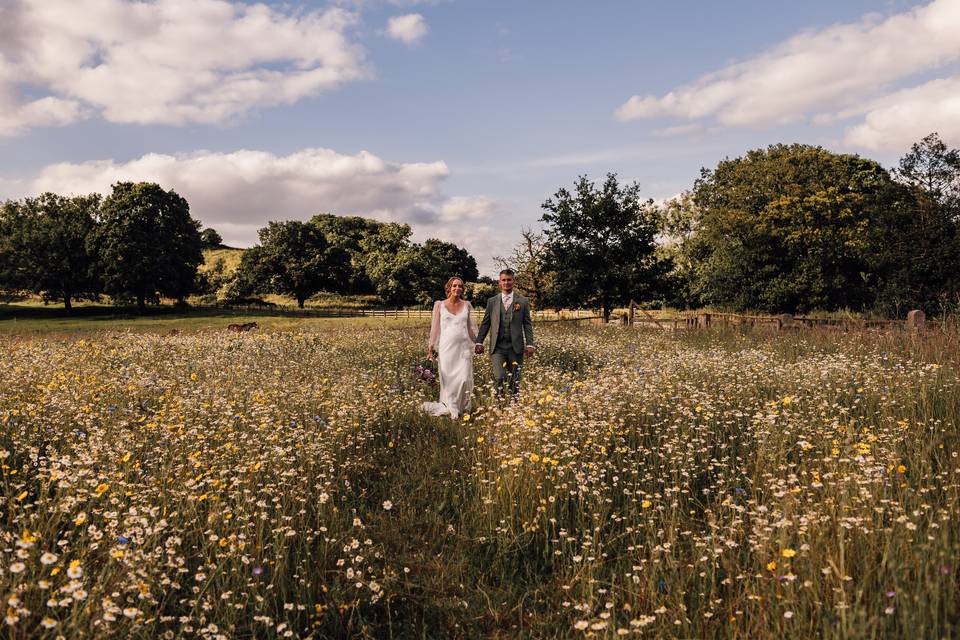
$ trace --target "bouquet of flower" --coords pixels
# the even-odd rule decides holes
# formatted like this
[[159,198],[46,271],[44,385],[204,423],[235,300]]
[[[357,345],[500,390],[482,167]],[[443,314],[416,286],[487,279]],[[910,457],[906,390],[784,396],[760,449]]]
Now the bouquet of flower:
[[419,363],[414,366],[414,375],[416,379],[424,383],[432,386],[437,383],[437,373],[434,362],[428,360],[423,362]]

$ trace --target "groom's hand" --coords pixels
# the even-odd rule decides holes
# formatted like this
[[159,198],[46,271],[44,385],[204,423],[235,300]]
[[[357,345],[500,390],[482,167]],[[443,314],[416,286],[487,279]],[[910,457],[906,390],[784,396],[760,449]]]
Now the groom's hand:
[[525,356],[528,357],[532,357],[534,353],[534,347],[531,345],[529,345],[525,347]]
[[475,354],[480,355],[482,355],[484,351],[484,347],[481,343],[477,343],[475,346]]

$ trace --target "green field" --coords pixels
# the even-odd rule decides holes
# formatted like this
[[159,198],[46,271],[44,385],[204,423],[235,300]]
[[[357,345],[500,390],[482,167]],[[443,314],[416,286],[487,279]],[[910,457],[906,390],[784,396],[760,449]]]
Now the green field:
[[76,308],[73,314],[67,315],[60,309],[47,309],[21,305],[0,305],[0,335],[82,335],[106,331],[119,332],[168,332],[172,330],[190,332],[225,329],[228,324],[256,322],[261,329],[282,330],[325,328],[341,326],[378,327],[383,325],[398,326],[424,323],[429,321],[398,318],[356,318],[316,317],[289,309],[241,310],[205,308],[178,311],[171,307],[151,307],[143,316],[132,309],[118,309],[110,306],[92,305]]
[[75,335],[10,332],[0,335],[0,533],[0,589],[7,599],[6,626],[11,637],[252,638],[570,638],[593,637],[774,638],[953,637],[960,612],[960,541],[958,340],[955,335],[697,332],[679,334],[542,323],[538,328],[538,354],[528,365],[519,402],[501,406],[490,397],[488,360],[477,359],[476,407],[458,422],[421,416],[416,407],[437,393],[411,375],[423,353],[425,326],[278,317],[253,333],[237,335],[218,328],[230,317],[135,319],[128,333],[122,318],[92,320]]
[[216,248],[203,249],[204,263],[200,268],[201,271],[209,271],[219,260],[223,260],[226,273],[233,273],[239,265],[242,257],[245,250],[241,248],[235,248],[223,246]]

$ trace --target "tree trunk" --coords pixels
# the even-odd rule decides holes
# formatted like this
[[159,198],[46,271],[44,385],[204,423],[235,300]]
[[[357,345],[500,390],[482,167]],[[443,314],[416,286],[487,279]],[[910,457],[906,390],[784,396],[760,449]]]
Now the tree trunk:
[[63,294],[64,309],[69,313],[72,309],[72,304],[71,302],[72,296],[70,292],[64,291]]
[[138,294],[137,299],[137,304],[138,310],[142,313],[146,312],[145,294]]
[[303,309],[304,307],[305,297],[302,297],[298,296],[297,298],[298,308]]
[[608,323],[610,318],[611,312],[612,310],[608,303],[604,303],[602,310],[604,323]]

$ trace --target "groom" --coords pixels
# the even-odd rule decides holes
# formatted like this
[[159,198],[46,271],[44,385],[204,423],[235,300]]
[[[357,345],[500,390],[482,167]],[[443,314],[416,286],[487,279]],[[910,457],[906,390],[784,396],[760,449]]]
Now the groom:
[[484,350],[483,343],[489,331],[491,347],[491,359],[497,394],[502,397],[504,383],[508,381],[512,395],[518,395],[520,373],[525,355],[531,357],[534,351],[533,340],[533,328],[528,299],[513,291],[514,279],[514,271],[505,268],[499,275],[500,293],[488,299],[483,319],[479,327],[475,348],[476,354],[482,354]]

